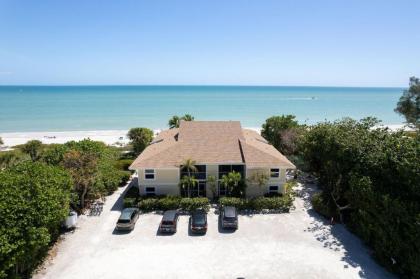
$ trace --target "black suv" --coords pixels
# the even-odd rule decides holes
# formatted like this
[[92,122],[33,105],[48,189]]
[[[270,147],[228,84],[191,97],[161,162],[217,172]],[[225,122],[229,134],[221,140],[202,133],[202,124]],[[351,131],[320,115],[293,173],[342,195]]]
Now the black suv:
[[139,210],[136,208],[124,208],[117,222],[116,227],[117,230],[130,230],[134,229],[135,224],[138,219],[139,215]]
[[159,232],[162,233],[176,233],[177,229],[177,224],[179,216],[178,212],[175,210],[167,210],[169,211],[165,211],[160,224],[159,227]]
[[236,208],[231,206],[225,206],[227,207],[223,207],[220,214],[221,223],[221,227],[224,229],[228,228],[233,229],[238,229],[238,216]]
[[198,210],[194,210],[191,215],[191,226],[190,228],[192,233],[206,233],[207,229],[207,214],[205,210],[199,209]]

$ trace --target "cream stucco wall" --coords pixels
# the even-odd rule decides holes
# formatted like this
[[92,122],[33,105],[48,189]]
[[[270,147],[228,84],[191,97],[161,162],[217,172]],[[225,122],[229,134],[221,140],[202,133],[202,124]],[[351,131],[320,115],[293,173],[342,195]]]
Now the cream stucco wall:
[[[179,184],[180,176],[179,178],[180,172],[178,168],[166,169],[155,169],[155,180],[144,180],[144,169],[137,170],[138,174],[138,184],[141,196],[145,194],[145,187],[154,186],[157,195],[180,195]],[[270,177],[270,168],[247,168],[246,171],[247,186],[246,193],[247,197],[253,197],[265,195],[269,190],[269,186],[279,186],[279,193],[284,193],[284,185],[286,181],[286,170],[280,168],[280,176],[277,178]],[[267,185],[260,187],[256,184],[250,182],[249,179],[256,173],[265,173],[269,178]],[[207,165],[206,167],[207,175],[207,179],[210,175],[215,176],[218,180],[218,165]],[[213,199],[213,194],[209,183],[206,183],[206,196]],[[218,182],[216,180],[216,190],[218,186]],[[274,166],[271,168],[279,168]]]
[[[279,193],[284,193],[285,189],[284,190],[284,185],[286,181],[286,170],[275,166],[271,167],[272,168],[280,168],[280,173],[279,177],[274,178],[270,176],[270,168],[253,168],[247,168],[246,172],[247,182],[247,186],[246,193],[247,197],[252,197],[261,196],[269,192],[269,186],[279,186]],[[264,174],[268,176],[268,180],[267,185],[261,187],[257,184],[250,182],[249,179],[257,173]]]
[[179,179],[179,168],[173,168],[171,169],[155,169],[155,179],[151,180],[144,178],[144,169],[137,170],[138,176],[138,186],[140,191],[140,195],[145,195],[145,188],[151,186],[155,187],[155,193],[158,195],[180,195],[179,185],[178,187]]

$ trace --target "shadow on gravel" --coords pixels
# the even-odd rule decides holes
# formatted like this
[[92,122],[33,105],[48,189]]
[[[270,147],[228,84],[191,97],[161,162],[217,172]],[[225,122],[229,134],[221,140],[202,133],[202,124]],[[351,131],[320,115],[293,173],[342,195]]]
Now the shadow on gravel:
[[126,188],[120,195],[114,204],[111,209],[111,211],[121,211],[123,208],[123,200],[126,193],[129,189],[135,185],[137,185],[137,177],[134,177],[130,182],[128,186]]
[[360,239],[349,231],[347,229],[344,225],[340,224],[331,225],[330,221],[316,212],[312,207],[311,202],[311,198],[313,194],[319,191],[316,184],[306,184],[297,192],[299,197],[303,199],[305,208],[308,214],[312,219],[311,223],[305,231],[312,233],[316,240],[322,243],[323,247],[335,251],[342,251],[344,255],[341,260],[343,261],[343,268],[347,268],[350,266],[355,268],[359,267],[361,269],[358,275],[362,278],[395,278],[394,276],[377,264],[371,256],[370,250],[364,245]]
[[111,233],[114,235],[125,235],[131,233],[131,230],[123,230],[125,231],[118,230],[114,228],[113,232]]

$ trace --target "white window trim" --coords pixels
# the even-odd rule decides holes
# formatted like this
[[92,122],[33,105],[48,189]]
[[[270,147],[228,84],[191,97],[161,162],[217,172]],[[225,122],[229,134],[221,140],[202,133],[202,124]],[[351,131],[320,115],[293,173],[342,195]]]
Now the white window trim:
[[[143,176],[145,181],[154,181],[156,178],[156,173],[155,169],[144,169],[144,176]],[[146,178],[146,174],[146,170],[153,170],[153,179],[149,178]],[[147,173],[147,174],[151,174],[152,173]]]
[[153,188],[154,189],[153,194],[154,195],[156,195],[156,186],[145,186],[144,189],[145,195],[147,195],[153,192],[149,192],[148,193],[147,188]]
[[[273,167],[275,168],[270,168],[270,174],[270,178],[279,179],[281,176],[281,169],[277,167]],[[273,177],[272,174],[273,173],[278,173],[278,176]],[[278,172],[272,172],[271,170],[274,169],[278,169]]]

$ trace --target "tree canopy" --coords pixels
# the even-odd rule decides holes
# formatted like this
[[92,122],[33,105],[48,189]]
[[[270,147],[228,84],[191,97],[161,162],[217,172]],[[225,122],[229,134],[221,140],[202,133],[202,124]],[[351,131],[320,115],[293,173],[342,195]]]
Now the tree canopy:
[[283,115],[279,116],[273,116],[267,119],[265,123],[262,126],[261,135],[270,143],[277,149],[285,155],[289,155],[295,153],[296,150],[295,143],[299,134],[300,126],[294,115]]
[[131,128],[128,133],[128,136],[131,141],[131,143],[133,147],[133,152],[137,155],[141,153],[152,141],[154,136],[153,131],[147,128]]
[[50,243],[57,234],[60,224],[68,214],[71,188],[72,183],[69,175],[59,167],[50,166],[37,162],[26,161],[0,172],[0,278],[9,278],[19,274],[29,278],[28,273],[38,262],[47,250]]
[[37,161],[39,158],[42,148],[42,142],[38,140],[33,140],[29,141],[21,147],[22,151],[26,153],[31,157],[32,161]]
[[180,117],[176,115],[175,115],[168,121],[168,125],[170,129],[175,128],[179,128],[180,122],[181,120],[186,121],[193,121],[195,117],[189,114],[185,114],[184,116]]
[[394,111],[405,117],[406,121],[410,126],[415,127],[418,131],[420,128],[420,82],[419,78],[411,77],[409,84],[409,90],[404,90],[403,94],[400,98]]
[[406,137],[403,132],[391,132],[387,129],[374,128],[376,123],[375,119],[369,118],[361,121],[346,119],[340,121],[320,123],[310,127],[299,144],[299,149],[311,172],[315,173],[319,178],[319,183],[322,189],[322,202],[332,216],[337,217],[372,247],[378,260],[390,269],[408,278],[420,273],[419,258],[420,260],[420,141],[414,138]]

